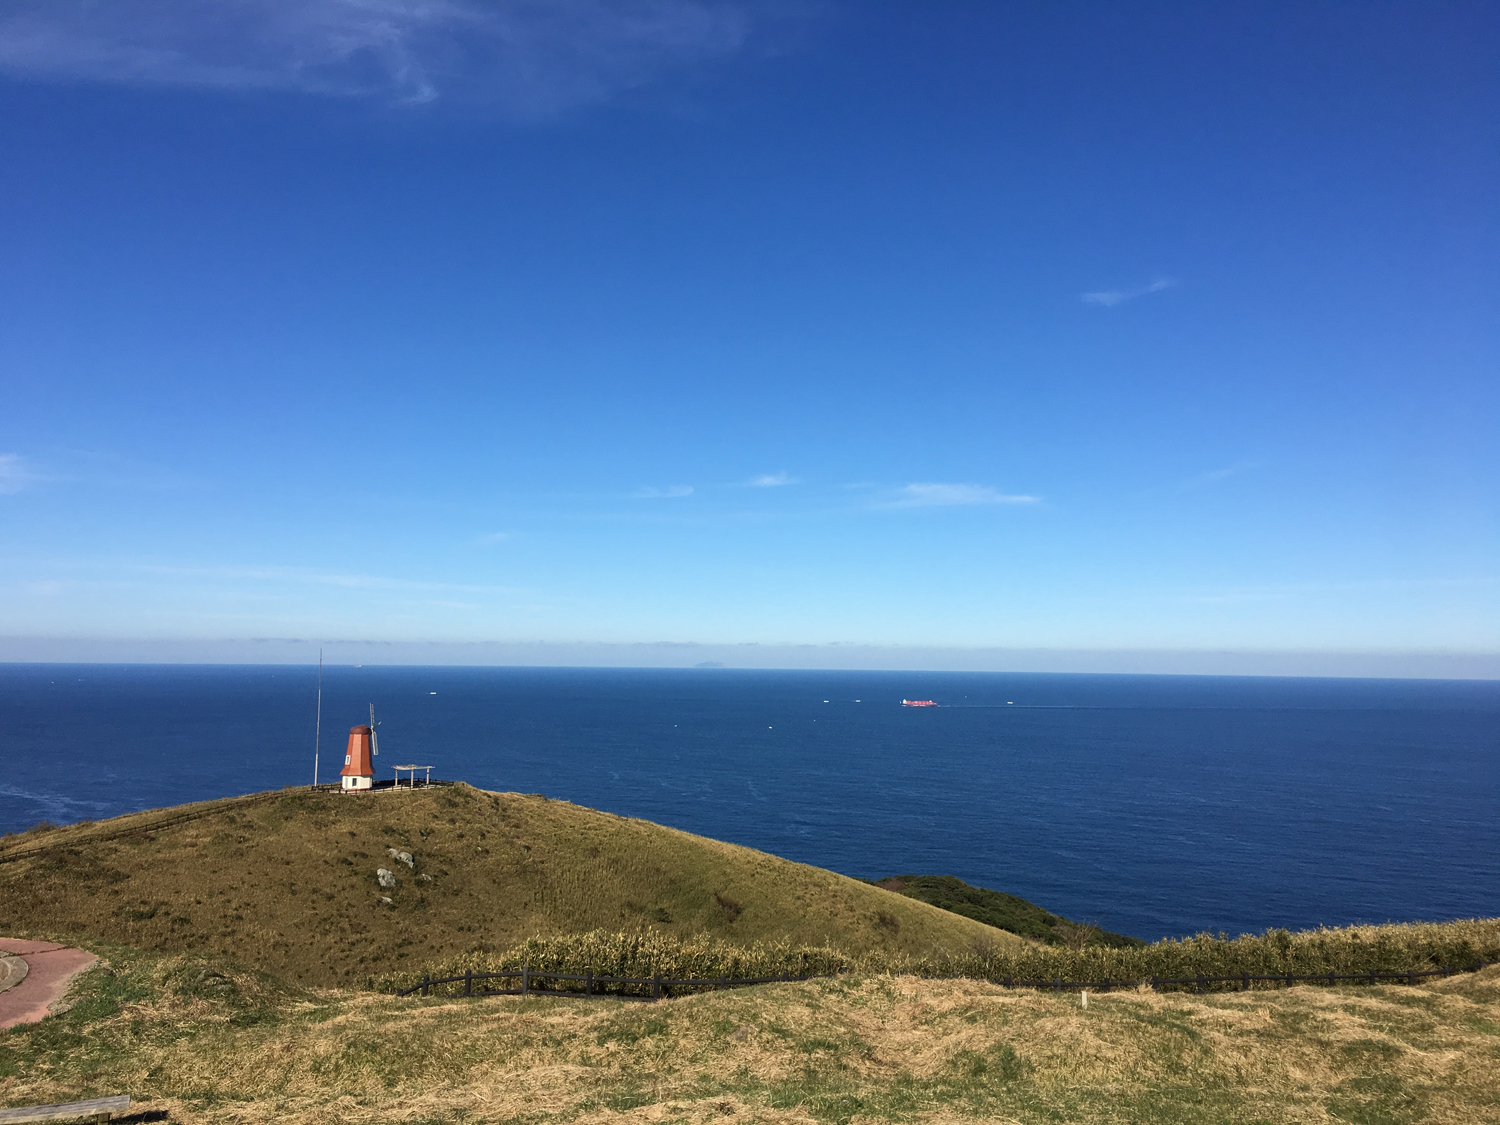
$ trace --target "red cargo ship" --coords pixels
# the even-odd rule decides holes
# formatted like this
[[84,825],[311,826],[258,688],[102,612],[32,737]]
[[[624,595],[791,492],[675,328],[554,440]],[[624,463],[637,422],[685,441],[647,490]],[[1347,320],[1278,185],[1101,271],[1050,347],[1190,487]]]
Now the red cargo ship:
[[903,699],[901,702],[903,706],[912,707],[929,707],[936,706],[935,701],[929,700],[913,700]]

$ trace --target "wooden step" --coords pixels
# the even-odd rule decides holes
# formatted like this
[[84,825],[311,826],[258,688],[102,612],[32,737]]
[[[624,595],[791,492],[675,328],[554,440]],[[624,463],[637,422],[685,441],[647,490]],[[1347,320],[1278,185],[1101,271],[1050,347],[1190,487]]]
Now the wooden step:
[[18,1123],[64,1121],[91,1117],[97,1122],[107,1122],[113,1114],[129,1109],[130,1098],[127,1094],[67,1103],[0,1109],[0,1124],[14,1125]]

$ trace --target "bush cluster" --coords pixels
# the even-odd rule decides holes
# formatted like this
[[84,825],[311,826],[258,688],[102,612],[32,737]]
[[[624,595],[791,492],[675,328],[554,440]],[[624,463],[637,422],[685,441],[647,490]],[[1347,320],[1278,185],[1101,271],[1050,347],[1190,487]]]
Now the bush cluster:
[[[994,980],[1091,982],[1222,976],[1426,971],[1500,960],[1500,918],[1468,921],[1327,928],[1295,933],[1279,929],[1232,939],[1204,934],[1131,948],[1088,947],[1076,950],[1040,944],[1015,952],[980,948],[967,955],[924,958],[879,954],[853,956],[828,946],[811,947],[769,942],[740,947],[703,935],[686,940],[655,932],[617,933],[602,931],[531,939],[503,953],[476,951],[382,979],[377,985],[386,991],[411,986],[424,979],[531,967],[533,971],[641,978],[702,979],[885,973]],[[461,991],[461,984],[436,988],[438,994]],[[555,986],[567,990],[583,988],[566,983]]]
[[977,952],[968,956],[913,960],[897,970],[925,976],[958,976],[990,980],[1067,981],[1136,980],[1204,976],[1341,974],[1420,971],[1500,960],[1500,918],[1446,923],[1419,923],[1320,929],[1293,933],[1280,928],[1232,939],[1204,934],[1131,948],[1086,947],[1077,951],[1045,945],[1017,951]]
[[[740,947],[703,935],[684,940],[656,932],[616,933],[597,930],[586,933],[532,938],[503,953],[473,951],[412,972],[394,974],[379,983],[383,988],[396,989],[419,984],[424,976],[435,978],[459,975],[470,969],[476,973],[530,968],[534,971],[648,979],[658,975],[665,979],[737,979],[786,975],[794,977],[829,976],[859,970],[856,959],[831,947],[794,946],[787,943],[759,943]],[[583,984],[547,982],[547,987],[581,991]],[[434,991],[449,994],[461,991],[463,985],[453,984]],[[624,991],[642,993],[641,987]],[[514,987],[511,982],[501,982],[503,987]]]

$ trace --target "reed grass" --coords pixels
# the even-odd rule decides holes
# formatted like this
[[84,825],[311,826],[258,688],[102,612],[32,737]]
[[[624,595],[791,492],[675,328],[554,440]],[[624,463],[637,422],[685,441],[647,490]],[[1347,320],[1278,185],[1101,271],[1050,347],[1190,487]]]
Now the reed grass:
[[[1017,953],[982,947],[954,956],[914,957],[871,951],[853,955],[829,945],[809,946],[774,941],[736,947],[703,934],[684,939],[669,934],[592,932],[532,938],[502,953],[477,950],[383,977],[377,986],[385,990],[411,987],[428,978],[529,968],[537,971],[637,978],[702,979],[892,973],[927,978],[964,978],[993,981],[1139,981],[1160,978],[1337,974],[1422,971],[1500,961],[1500,918],[1462,921],[1325,928],[1296,933],[1278,929],[1233,939],[1204,935],[1128,948],[1030,946]],[[462,985],[437,986],[446,995],[461,991]],[[1207,986],[1233,990],[1242,986],[1233,982]],[[545,984],[568,991],[583,985]],[[1259,982],[1256,988],[1276,988],[1276,982]]]
[[1048,946],[924,958],[892,958],[889,968],[922,976],[961,976],[993,980],[1140,980],[1202,976],[1349,974],[1375,972],[1412,972],[1500,960],[1500,917],[1437,923],[1406,923],[1318,929],[1294,933],[1280,928],[1233,938],[1205,934],[1125,948],[1090,946],[1077,950]]
[[[743,948],[701,934],[685,940],[658,933],[614,933],[598,930],[587,933],[528,939],[502,954],[473,951],[424,968],[387,975],[376,983],[381,992],[417,986],[424,979],[529,968],[537,972],[643,979],[694,980],[832,976],[862,969],[867,963],[831,946],[798,946],[783,942],[759,942]],[[563,991],[582,991],[581,982],[544,982],[538,986]],[[458,995],[465,986],[457,982],[432,987],[435,995]],[[617,990],[629,994],[640,994],[640,987]]]

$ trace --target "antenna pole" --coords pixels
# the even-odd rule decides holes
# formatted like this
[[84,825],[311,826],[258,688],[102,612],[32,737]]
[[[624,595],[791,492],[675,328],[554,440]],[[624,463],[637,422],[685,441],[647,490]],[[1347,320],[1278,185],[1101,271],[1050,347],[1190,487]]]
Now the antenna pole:
[[317,688],[317,714],[315,726],[315,742],[314,787],[318,786],[319,774],[319,758],[321,715],[321,686],[323,654],[320,647]]

